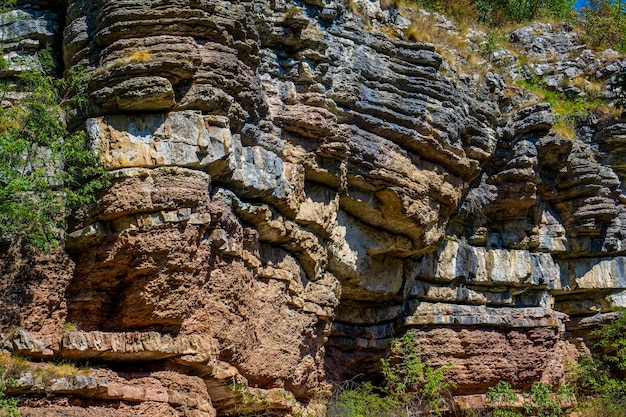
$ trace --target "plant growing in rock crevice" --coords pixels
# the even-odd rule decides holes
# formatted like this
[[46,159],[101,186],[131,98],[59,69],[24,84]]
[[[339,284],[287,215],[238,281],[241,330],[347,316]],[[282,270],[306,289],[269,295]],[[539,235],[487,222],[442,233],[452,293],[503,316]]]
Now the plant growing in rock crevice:
[[562,404],[570,404],[574,396],[568,385],[560,384],[556,392],[551,385],[546,383],[538,382],[533,383],[530,390],[519,395],[514,391],[509,383],[505,381],[501,381],[495,386],[490,388],[487,393],[487,404],[493,408],[490,413],[490,417],[522,417],[526,416],[549,417],[560,417],[565,415],[566,411]]
[[626,413],[626,382],[624,378],[626,371],[626,309],[618,307],[612,321],[603,324],[596,330],[591,333],[591,348],[596,353],[582,356],[571,368],[569,377],[574,387],[579,403],[578,409],[582,416],[595,417],[623,417]]
[[13,376],[16,370],[15,368],[21,366],[22,362],[21,358],[14,357],[8,354],[0,354],[0,417],[19,417],[20,415],[17,408],[18,398],[7,395],[6,390],[17,387],[17,383]]
[[[4,85],[3,95],[9,90],[15,90],[20,98],[14,107],[0,109],[0,239],[19,244],[25,244],[43,249],[49,249],[59,244],[58,231],[64,224],[64,217],[72,206],[93,201],[95,192],[107,185],[106,174],[100,166],[98,156],[88,147],[86,133],[82,131],[72,132],[68,131],[64,118],[67,106],[82,107],[86,102],[86,96],[79,91],[84,85],[84,71],[77,70],[69,71],[66,78],[59,80],[52,76],[54,61],[50,49],[43,49],[36,56],[41,67],[22,72],[16,85]],[[2,57],[0,66],[7,68],[9,64]]]
[[432,366],[422,362],[415,340],[415,334],[407,333],[400,339],[392,340],[390,357],[381,359],[381,372],[384,379],[384,387],[376,387],[370,382],[358,384],[352,382],[347,386],[342,387],[329,406],[327,416],[332,417],[362,417],[409,416],[425,415],[432,416],[441,416],[452,409],[449,391],[451,384],[446,381],[445,377],[449,369],[449,366]]
[[18,400],[17,398],[5,395],[8,388],[15,388],[17,385],[16,381],[10,378],[5,378],[3,372],[0,372],[0,416],[5,417],[19,417],[20,415],[17,408]]

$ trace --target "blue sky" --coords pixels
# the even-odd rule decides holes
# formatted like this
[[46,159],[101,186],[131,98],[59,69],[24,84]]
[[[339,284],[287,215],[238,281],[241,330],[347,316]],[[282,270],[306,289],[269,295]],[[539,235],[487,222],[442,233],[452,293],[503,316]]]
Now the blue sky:
[[[578,9],[584,6],[587,2],[586,0],[576,0],[575,7],[576,8]],[[622,4],[626,2],[622,0]]]

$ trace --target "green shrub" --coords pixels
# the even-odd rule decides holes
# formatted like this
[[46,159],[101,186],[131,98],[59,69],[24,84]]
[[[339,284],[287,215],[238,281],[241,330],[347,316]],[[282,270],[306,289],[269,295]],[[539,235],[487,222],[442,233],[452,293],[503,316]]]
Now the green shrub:
[[550,384],[539,382],[535,382],[531,387],[530,392],[524,394],[525,399],[524,408],[526,415],[531,415],[539,417],[562,417],[566,412],[562,406],[562,402],[570,402],[573,398],[573,394],[567,385],[559,385],[558,390],[555,392]]
[[626,369],[626,316],[624,309],[618,309],[622,314],[613,322],[604,324],[591,335],[598,339],[593,348],[598,352],[592,356],[583,356],[575,366],[572,373],[574,382],[580,402],[580,409],[584,416],[595,417],[623,417],[626,413],[626,382],[623,377]]
[[[39,52],[38,57],[43,71],[35,69],[21,73],[17,85],[5,83],[0,94],[4,97],[12,89],[20,93],[21,98],[13,107],[0,109],[0,239],[14,243],[30,245],[44,250],[58,245],[58,230],[64,226],[64,217],[73,205],[94,201],[94,191],[107,186],[107,177],[100,165],[98,156],[89,149],[85,131],[69,132],[64,122],[66,108],[60,104],[84,105],[86,98],[79,90],[84,87],[84,70],[69,71],[67,79],[57,80],[52,75],[54,60],[49,48]],[[0,65],[7,65],[5,60]]]
[[594,357],[586,355],[582,357],[576,365],[573,374],[573,379],[577,390],[577,394],[579,401],[579,409],[583,414],[581,415],[592,417],[623,417],[626,413],[626,384],[623,380],[612,375],[609,366],[601,360],[599,356]]
[[406,333],[402,339],[396,340],[392,343],[390,358],[381,360],[383,374],[388,394],[395,398],[401,404],[414,405],[431,411],[434,415],[441,416],[443,412],[450,405],[448,401],[450,384],[445,381],[445,375],[450,370],[448,366],[435,367],[428,365],[421,361],[419,351],[415,345],[415,333]]
[[16,0],[0,0],[0,13],[5,13],[9,11],[13,10],[17,2]]
[[486,40],[481,46],[481,52],[486,55],[489,55],[501,49],[503,44],[507,39],[506,35],[496,30],[490,30],[487,34]]
[[328,415],[335,417],[382,417],[392,415],[393,411],[400,406],[393,397],[384,395],[369,382],[366,382],[351,389],[347,389],[340,392],[333,404],[331,404],[328,410]]
[[547,383],[536,382],[532,385],[530,391],[522,394],[521,413],[519,405],[520,398],[508,382],[500,381],[495,387],[491,387],[487,393],[487,404],[494,408],[489,415],[492,417],[521,417],[526,416],[549,417],[560,417],[566,415],[566,410],[563,409],[562,403],[567,402],[571,402],[574,397],[573,393],[567,385],[559,385],[558,390],[554,391],[553,387]]
[[580,22],[584,35],[584,40],[590,47],[599,48],[612,48],[624,52],[626,47],[626,17],[624,8],[619,1],[607,0],[589,0],[589,5],[582,10]]
[[491,413],[491,417],[523,417],[521,413],[517,410],[516,405],[518,401],[518,396],[509,383],[504,381],[499,381],[495,387],[491,387],[487,392],[487,404],[495,408]]
[[601,357],[604,362],[615,366],[618,370],[622,371],[626,370],[626,309],[621,308],[616,310],[619,314],[618,318],[610,323],[601,325],[601,328],[592,334],[599,338],[595,346],[602,348],[603,352]]
[[13,388],[17,387],[17,382],[6,374],[5,369],[0,369],[0,417],[19,417],[20,415],[17,408],[18,400],[17,398],[5,395],[8,388]]
[[341,389],[333,402],[329,405],[328,416],[337,417],[373,417],[423,415],[434,416],[441,416],[452,407],[449,392],[450,384],[445,380],[445,376],[449,369],[449,366],[431,366],[422,362],[415,341],[415,334],[407,333],[403,338],[392,341],[390,358],[381,359],[381,370],[384,380],[384,387],[375,387],[369,382]]

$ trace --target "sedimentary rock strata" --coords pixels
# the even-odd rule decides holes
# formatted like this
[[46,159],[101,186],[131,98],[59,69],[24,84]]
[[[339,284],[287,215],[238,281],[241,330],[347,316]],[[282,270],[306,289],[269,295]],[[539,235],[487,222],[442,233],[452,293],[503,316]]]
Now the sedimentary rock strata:
[[[138,415],[213,416],[259,410],[259,402],[243,400],[260,397],[267,408],[293,413],[312,404],[317,392],[332,382],[377,369],[390,339],[410,330],[427,361],[450,364],[457,394],[477,394],[503,379],[522,389],[537,380],[555,382],[562,376],[568,315],[581,318],[624,304],[625,248],[622,144],[625,130],[622,123],[586,123],[575,140],[554,132],[555,115],[551,107],[516,91],[514,99],[504,97],[510,75],[490,71],[478,80],[451,71],[439,47],[386,35],[379,28],[401,26],[402,18],[372,2],[359,1],[370,27],[342,1],[268,2],[253,1],[75,0],[65,6],[52,2],[27,3],[15,12],[25,19],[1,22],[5,54],[31,54],[50,41],[62,52],[65,69],[83,65],[89,72],[89,108],[74,117],[83,124],[113,181],[93,205],[71,213],[64,247],[48,255],[24,254],[13,248],[0,256],[2,348],[36,360],[89,362],[94,368],[85,375],[39,379],[34,370],[23,371],[18,392],[29,395],[23,409],[26,415]],[[548,26],[541,31],[520,28],[510,38],[529,54],[553,48],[560,62],[533,63],[532,70],[549,86],[553,75],[574,78],[590,68],[604,81],[623,62],[585,49],[570,30]]]

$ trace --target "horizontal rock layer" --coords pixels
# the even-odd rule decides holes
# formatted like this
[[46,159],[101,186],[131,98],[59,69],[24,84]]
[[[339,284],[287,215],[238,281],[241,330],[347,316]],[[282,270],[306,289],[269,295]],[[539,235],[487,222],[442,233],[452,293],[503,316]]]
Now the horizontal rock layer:
[[551,107],[513,89],[510,78],[533,72],[549,87],[559,75],[573,81],[588,69],[603,80],[614,75],[621,60],[583,49],[575,35],[559,27],[521,28],[511,34],[511,42],[530,55],[552,48],[562,67],[539,56],[518,74],[488,72],[480,79],[452,71],[449,54],[434,45],[386,35],[382,27],[402,27],[404,18],[374,2],[357,1],[370,26],[351,12],[347,1],[264,2],[256,1],[71,1],[65,6],[51,2],[31,2],[0,18],[9,76],[24,70],[17,55],[31,57],[42,45],[62,38],[65,69],[82,66],[89,72],[89,108],[73,115],[77,124],[83,121],[91,143],[111,176],[111,184],[90,207],[79,208],[70,216],[65,247],[53,253],[32,257],[13,248],[0,256],[2,349],[42,361],[71,360],[96,365],[87,375],[43,379],[31,368],[20,373],[20,391],[28,396],[22,411],[32,415],[89,415],[163,415],[208,416],[259,411],[259,403],[284,414],[315,410],[315,391],[362,372],[376,372],[392,338],[413,331],[425,361],[450,364],[457,395],[482,393],[502,379],[524,389],[537,380],[555,382],[564,375],[561,353],[573,350],[564,340],[567,330],[581,332],[597,323],[589,318],[626,302],[622,141],[625,127],[617,121],[580,126],[580,140],[567,139],[553,130],[555,115]]

